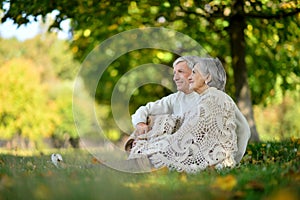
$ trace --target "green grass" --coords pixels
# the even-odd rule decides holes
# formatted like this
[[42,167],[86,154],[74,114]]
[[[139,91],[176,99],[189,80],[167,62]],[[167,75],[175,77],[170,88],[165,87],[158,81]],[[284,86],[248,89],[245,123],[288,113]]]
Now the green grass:
[[53,150],[63,155],[65,166],[61,168],[56,168],[50,161],[50,151],[42,153],[43,155],[31,152],[31,157],[19,151],[4,152],[0,154],[0,200],[9,199],[140,199],[236,199],[278,199],[292,200],[300,199],[300,139],[293,139],[282,142],[275,142],[253,143],[249,144],[247,151],[239,167],[232,169],[225,169],[221,171],[217,171],[213,169],[209,169],[197,174],[190,174],[180,173],[163,169],[151,173],[139,174],[132,174],[117,171],[96,162],[92,155],[82,150],[63,150],[65,151]]

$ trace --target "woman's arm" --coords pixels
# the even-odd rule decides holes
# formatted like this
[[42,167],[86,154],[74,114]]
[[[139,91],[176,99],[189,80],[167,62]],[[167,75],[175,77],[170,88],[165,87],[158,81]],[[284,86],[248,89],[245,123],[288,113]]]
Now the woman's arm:
[[247,145],[251,135],[250,128],[248,123],[246,119],[236,105],[235,109],[236,119],[236,125],[237,125],[236,129],[237,139],[238,151],[235,157],[236,164],[237,162],[238,164],[241,160],[246,150]]

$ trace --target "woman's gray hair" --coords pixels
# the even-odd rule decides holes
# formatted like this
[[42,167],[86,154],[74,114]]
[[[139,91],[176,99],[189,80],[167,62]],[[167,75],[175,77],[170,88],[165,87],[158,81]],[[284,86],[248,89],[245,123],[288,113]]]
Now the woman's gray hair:
[[218,58],[199,58],[201,59],[197,60],[197,64],[193,66],[198,69],[204,76],[211,75],[211,80],[206,84],[209,85],[207,86],[214,87],[220,90],[225,91],[226,79],[226,73],[223,66],[221,62]]
[[193,69],[194,65],[198,62],[199,62],[201,58],[197,56],[184,56],[177,58],[173,63],[173,67],[176,67],[174,66],[181,62],[186,62],[189,68],[192,69]]

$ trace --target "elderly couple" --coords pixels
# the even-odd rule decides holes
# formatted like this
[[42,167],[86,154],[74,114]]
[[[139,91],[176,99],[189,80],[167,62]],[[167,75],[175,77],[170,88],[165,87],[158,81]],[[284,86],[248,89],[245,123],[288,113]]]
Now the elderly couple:
[[214,167],[218,169],[226,167],[233,167],[240,162],[245,152],[248,141],[250,137],[250,129],[247,121],[231,98],[224,92],[226,81],[226,73],[219,59],[209,58],[202,58],[195,56],[182,56],[175,60],[173,64],[174,72],[174,79],[178,91],[157,101],[148,103],[144,106],[141,106],[132,116],[132,120],[135,130],[125,144],[125,148],[129,153],[128,160],[144,158],[148,159],[151,164],[154,168],[167,167],[172,170],[183,171],[190,173],[195,173],[210,167]]

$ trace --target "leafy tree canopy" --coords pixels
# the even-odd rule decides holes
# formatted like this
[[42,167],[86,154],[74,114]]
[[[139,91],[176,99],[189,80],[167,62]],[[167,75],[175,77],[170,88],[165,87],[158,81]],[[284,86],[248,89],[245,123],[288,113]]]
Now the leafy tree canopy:
[[[44,1],[20,0],[10,1],[2,0],[2,5],[10,3],[8,8],[3,8],[4,16],[1,20],[13,19],[15,23],[21,25],[29,22],[30,17],[46,16],[54,10],[60,11],[50,28],[60,28],[60,24],[64,19],[72,18],[71,30],[73,34],[72,49],[78,59],[83,60],[88,53],[102,41],[116,34],[129,29],[150,26],[171,28],[186,34],[198,41],[213,56],[217,56],[221,58],[229,75],[229,82],[228,89],[232,94],[234,90],[232,77],[233,73],[231,66],[232,60],[230,52],[228,31],[232,17],[241,16],[246,18],[245,34],[246,38],[246,62],[248,66],[248,73],[253,103],[260,103],[270,96],[274,95],[274,87],[277,75],[282,78],[281,90],[294,89],[299,82],[296,77],[300,75],[299,58],[299,22],[300,17],[299,12],[300,6],[297,1],[270,1],[266,0],[262,1],[250,0],[242,1],[244,10],[237,10],[233,1],[229,0],[197,1],[190,0],[172,1],[150,1],[146,0],[138,1],[105,1],[81,0],[69,1],[65,0],[59,1]],[[122,67],[113,67],[120,74],[135,66],[121,59]],[[143,63],[145,56],[140,56]],[[112,76],[110,80],[117,80]],[[154,52],[151,56],[156,57]],[[135,58],[128,56],[131,60]]]

